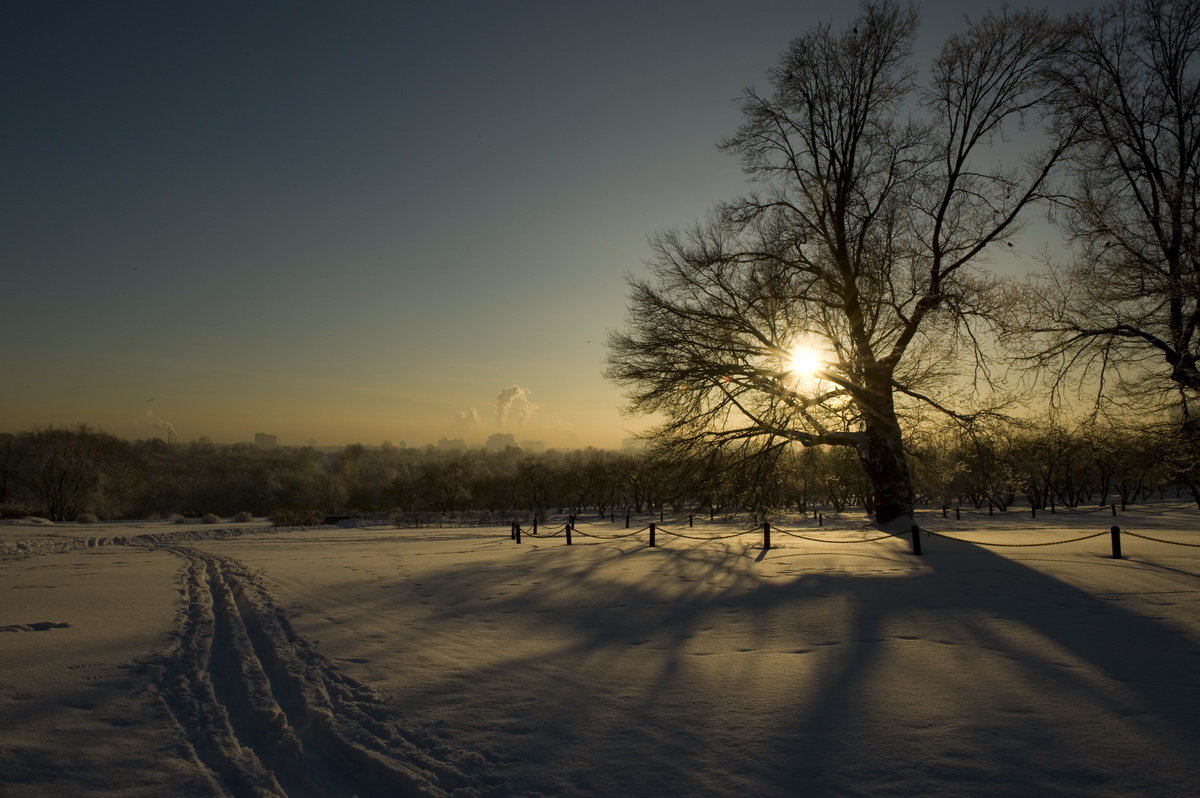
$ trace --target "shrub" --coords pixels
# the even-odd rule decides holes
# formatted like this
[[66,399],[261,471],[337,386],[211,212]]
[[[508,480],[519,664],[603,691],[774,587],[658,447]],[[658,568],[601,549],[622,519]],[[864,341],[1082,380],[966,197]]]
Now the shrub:
[[323,525],[325,521],[325,513],[319,510],[311,509],[279,508],[271,515],[273,526],[304,526]]
[[169,518],[172,523],[179,524],[183,524],[187,521],[186,517],[181,514],[177,513],[173,513]]
[[253,517],[251,513],[243,511],[236,514],[232,519],[235,522],[248,522],[253,520]]
[[222,520],[220,516],[212,513],[206,513],[200,519],[203,524],[214,524],[221,523]]
[[98,517],[95,513],[85,512],[75,516],[75,523],[88,524],[98,523],[100,519]]
[[33,514],[25,506],[14,504],[0,504],[0,519],[19,519],[29,517]]

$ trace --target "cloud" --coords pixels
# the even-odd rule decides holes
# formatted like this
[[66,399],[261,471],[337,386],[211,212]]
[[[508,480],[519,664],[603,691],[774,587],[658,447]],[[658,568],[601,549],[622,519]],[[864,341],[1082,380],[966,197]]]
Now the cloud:
[[514,384],[501,390],[496,401],[496,413],[497,423],[500,427],[504,427],[510,415],[515,412],[519,424],[524,424],[541,405],[532,400],[530,392],[518,385]]

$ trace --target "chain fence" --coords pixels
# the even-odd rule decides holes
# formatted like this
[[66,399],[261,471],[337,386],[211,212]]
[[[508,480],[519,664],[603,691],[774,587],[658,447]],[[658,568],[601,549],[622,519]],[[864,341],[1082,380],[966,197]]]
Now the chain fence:
[[[869,543],[911,536],[913,555],[922,555],[919,536],[922,531],[928,536],[984,547],[1011,548],[1030,548],[1063,545],[1090,540],[1108,535],[1112,541],[1112,558],[1121,559],[1121,534],[1161,544],[1200,548],[1200,544],[1166,539],[1139,533],[1113,526],[1106,530],[1060,540],[1025,542],[1002,542],[970,539],[913,525],[907,533],[888,533],[855,539],[819,537],[797,530],[774,526],[767,522],[724,534],[706,534],[686,533],[654,523],[624,532],[600,533],[595,528],[605,524],[593,522],[583,522],[591,530],[583,532],[573,518],[547,532],[547,527],[538,528],[536,523],[523,534],[538,539],[551,539],[565,536],[568,546],[572,543],[572,535],[602,541],[612,541],[630,538],[649,532],[649,546],[655,547],[658,534],[704,543],[727,540],[751,534],[761,534],[763,538],[763,550],[771,549],[771,532],[810,542],[835,545]],[[512,538],[519,542],[522,531],[519,521],[512,521]],[[1038,527],[1009,528],[1000,531],[1007,532],[1045,531]]]

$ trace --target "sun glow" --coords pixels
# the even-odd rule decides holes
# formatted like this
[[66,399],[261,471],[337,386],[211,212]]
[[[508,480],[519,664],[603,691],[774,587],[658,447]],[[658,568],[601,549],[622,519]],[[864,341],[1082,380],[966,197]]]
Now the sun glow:
[[805,345],[800,345],[791,349],[787,365],[789,371],[796,379],[813,379],[827,366],[821,353],[813,347]]

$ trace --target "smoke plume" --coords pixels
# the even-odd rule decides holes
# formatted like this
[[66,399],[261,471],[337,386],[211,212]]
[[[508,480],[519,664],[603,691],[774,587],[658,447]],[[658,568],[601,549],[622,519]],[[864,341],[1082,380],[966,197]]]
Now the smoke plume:
[[147,400],[146,419],[146,423],[155,429],[166,433],[167,443],[173,443],[177,441],[177,431],[172,423],[157,416],[150,405],[154,402],[153,398]]
[[473,407],[466,410],[460,411],[455,415],[455,425],[459,427],[468,427],[472,428],[478,426],[481,422],[481,418],[476,408]]
[[514,384],[501,390],[496,400],[496,413],[498,426],[503,428],[511,414],[515,413],[518,423],[523,425],[529,418],[541,405],[532,400],[530,392],[518,385]]

